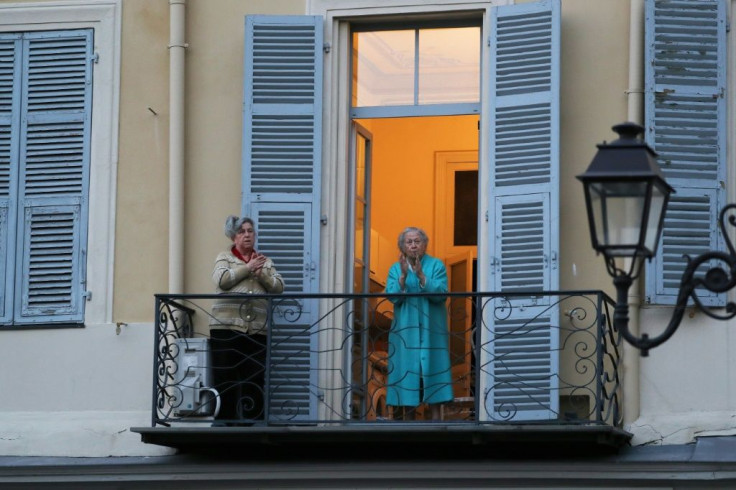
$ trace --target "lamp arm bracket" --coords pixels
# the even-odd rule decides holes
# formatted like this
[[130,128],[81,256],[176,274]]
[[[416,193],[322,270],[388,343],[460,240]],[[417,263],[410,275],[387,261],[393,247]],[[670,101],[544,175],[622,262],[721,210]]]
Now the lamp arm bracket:
[[[696,307],[709,317],[719,320],[727,320],[736,317],[736,304],[729,302],[725,308],[725,314],[715,313],[714,309],[704,305],[698,294],[697,289],[701,288],[717,293],[722,293],[736,287],[736,254],[716,251],[710,251],[693,258],[686,255],[687,264],[682,277],[675,306],[672,317],[664,331],[656,337],[649,337],[647,333],[638,338],[629,331],[627,295],[632,282],[631,276],[624,274],[619,274],[614,277],[614,284],[617,290],[617,302],[614,315],[614,324],[625,340],[640,350],[643,356],[647,356],[650,349],[662,344],[670,338],[679,327],[687,308],[689,299],[692,298]],[[712,265],[704,274],[696,275],[698,268],[705,263],[715,261],[725,264],[725,268],[718,265]],[[736,219],[729,218],[729,222],[736,225]],[[729,241],[729,249],[733,249]],[[725,216],[722,211],[721,217]]]
[[[736,287],[736,255],[723,252],[707,252],[693,259],[687,255],[688,264],[683,274],[679,291],[683,291],[687,294],[683,301],[687,301],[687,297],[691,297],[698,309],[708,316],[718,320],[727,320],[736,317],[736,304],[728,302],[725,307],[726,315],[715,313],[716,309],[705,306],[698,295],[697,289],[701,288],[716,293],[724,293]],[[726,266],[713,265],[701,276],[695,276],[696,271],[700,265],[710,261],[719,261]],[[717,311],[723,309],[719,307]]]
[[730,203],[724,206],[719,215],[719,226],[727,246],[728,252],[732,257],[736,257],[736,250],[726,229],[726,220],[732,227],[736,228],[736,212],[731,213],[726,218],[726,214],[732,211],[736,211],[736,203]]

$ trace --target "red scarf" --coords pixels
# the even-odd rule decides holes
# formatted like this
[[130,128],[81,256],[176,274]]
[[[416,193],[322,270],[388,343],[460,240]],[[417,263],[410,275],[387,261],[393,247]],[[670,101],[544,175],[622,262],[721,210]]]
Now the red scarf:
[[234,245],[231,249],[232,254],[242,261],[246,263],[247,263],[253,258],[258,254],[254,248],[249,255],[247,257],[242,255],[237,249]]

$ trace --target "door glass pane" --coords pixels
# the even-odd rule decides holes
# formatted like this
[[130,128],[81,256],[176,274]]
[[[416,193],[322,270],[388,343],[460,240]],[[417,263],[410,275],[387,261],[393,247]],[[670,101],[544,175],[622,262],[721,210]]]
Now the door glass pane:
[[[354,291],[359,293],[363,291],[362,279],[365,273],[365,267],[361,263],[357,262],[354,264],[353,283],[354,281],[353,287]],[[358,298],[355,302],[356,308],[356,312],[355,319],[360,319],[362,311],[359,305],[361,305],[363,301]]]
[[459,28],[423,29],[419,31],[419,47],[418,104],[478,102],[480,91],[480,29],[476,27]]
[[473,246],[477,245],[477,225],[478,173],[475,169],[468,171],[459,171],[455,172],[454,193],[455,198],[454,207],[454,246]]
[[369,247],[367,241],[370,237],[370,229],[368,203],[369,193],[368,181],[369,177],[370,141],[361,131],[356,131],[355,150],[354,231],[354,254],[355,272],[360,271],[361,276],[355,276],[354,283],[356,292],[366,292],[368,283],[369,261]]
[[360,107],[367,106],[410,105],[414,103],[415,38],[415,30],[399,30],[393,31],[358,32],[353,37],[354,72],[353,77],[353,106]]
[[366,149],[367,145],[366,138],[358,133],[356,144],[356,188],[355,190],[357,198],[365,200],[366,196],[365,191],[366,184],[365,179],[365,175]]
[[355,221],[355,260],[365,264],[364,250],[365,214],[364,203],[360,200],[356,200]]

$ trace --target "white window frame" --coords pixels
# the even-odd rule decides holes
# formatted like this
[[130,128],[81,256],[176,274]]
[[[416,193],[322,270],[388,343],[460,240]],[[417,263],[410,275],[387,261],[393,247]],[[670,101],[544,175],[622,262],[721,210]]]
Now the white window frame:
[[[349,197],[344,191],[344,183],[348,181],[348,169],[344,162],[348,161],[350,126],[349,106],[350,60],[348,55],[349,43],[349,21],[369,16],[373,17],[429,14],[444,12],[449,14],[465,11],[485,11],[481,34],[487,37],[490,29],[489,19],[492,7],[515,4],[513,0],[334,0],[308,0],[306,14],[324,17],[324,41],[330,52],[324,59],[323,97],[322,213],[328,218],[327,225],[322,227],[320,266],[320,291],[342,291],[349,283],[344,263],[352,263],[344,241],[345,233],[344,224],[348,222],[347,212],[350,208]],[[488,84],[481,83],[481,117],[479,157],[479,189],[487,189],[489,185],[488,164],[489,117],[483,115],[488,114],[490,97]],[[489,279],[481,272],[487,269],[482,258],[490,256],[488,240],[479,240],[479,284],[484,284]],[[488,42],[484,37],[481,65],[481,81],[487,72],[490,61]],[[479,192],[480,209],[489,209],[488,192]],[[488,232],[486,223],[482,222],[479,236],[486,236]]]
[[[466,12],[471,11],[483,12],[481,68],[481,120],[479,150],[479,189],[488,189],[490,184],[489,165],[490,84],[482,82],[490,64],[490,49],[487,42],[490,29],[490,16],[492,7],[514,4],[512,0],[307,0],[306,14],[319,15],[324,19],[323,39],[327,53],[323,63],[322,168],[321,212],[327,223],[321,227],[319,267],[320,291],[344,292],[350,289],[350,272],[345,264],[352,266],[352,251],[345,240],[352,196],[344,191],[350,175],[349,162],[351,124],[350,107],[350,22],[366,17],[419,16],[426,14]],[[478,253],[479,284],[484,284],[490,280],[484,272],[488,267],[489,246],[488,240],[479,240]],[[328,349],[319,362],[324,365],[344,366],[346,361],[341,351]],[[330,417],[328,406],[339,406],[341,393],[336,393],[320,407],[318,417]],[[479,192],[480,209],[489,209],[489,192]],[[333,345],[334,340],[325,334],[318,339],[319,345]],[[320,386],[338,386],[339,380],[321,379]],[[481,221],[479,236],[488,236],[488,223]]]
[[115,213],[118,143],[119,87],[120,60],[121,0],[68,0],[45,2],[0,4],[0,32],[18,32],[94,28],[94,52],[99,56],[93,67],[93,91],[90,160],[89,213],[86,278],[87,282],[86,290],[92,293],[85,306],[85,324],[112,322]]

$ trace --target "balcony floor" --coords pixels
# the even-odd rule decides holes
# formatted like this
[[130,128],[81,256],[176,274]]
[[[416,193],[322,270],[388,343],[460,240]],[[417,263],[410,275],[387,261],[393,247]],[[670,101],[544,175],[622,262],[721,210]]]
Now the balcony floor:
[[142,442],[172,447],[188,452],[227,450],[234,447],[248,449],[248,453],[269,457],[286,455],[300,457],[313,455],[317,452],[325,457],[343,455],[368,457],[385,455],[388,448],[392,454],[402,453],[411,458],[440,453],[465,458],[476,456],[514,456],[534,454],[541,456],[548,454],[598,454],[615,452],[629,443],[633,435],[621,429],[604,425],[516,424],[496,425],[458,424],[394,423],[370,423],[336,427],[320,426],[186,427],[133,427],[130,431],[141,434]]

